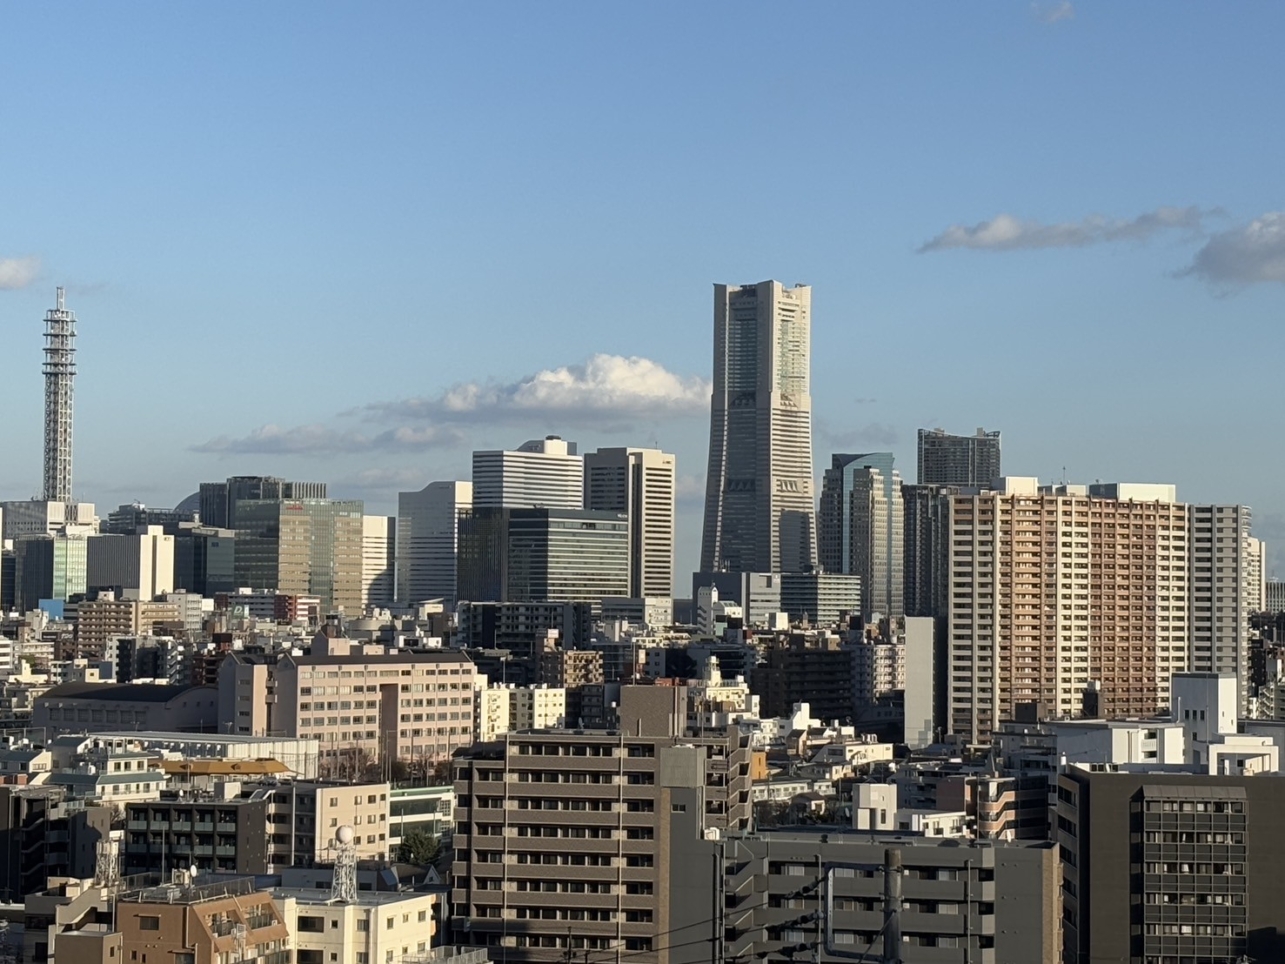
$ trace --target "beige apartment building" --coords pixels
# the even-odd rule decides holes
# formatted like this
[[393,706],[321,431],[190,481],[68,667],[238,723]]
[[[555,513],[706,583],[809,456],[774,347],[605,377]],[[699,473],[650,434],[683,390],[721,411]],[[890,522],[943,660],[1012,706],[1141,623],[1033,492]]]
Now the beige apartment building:
[[[272,728],[290,736],[319,739],[323,764],[327,758],[396,759],[430,764],[448,758],[454,750],[472,744],[474,728],[474,665],[462,652],[450,650],[423,652],[389,651],[382,645],[318,636],[313,642],[311,656],[285,655],[262,680],[254,670],[248,687],[274,707],[270,720]],[[242,686],[234,673],[235,686]]]
[[950,732],[971,742],[984,741],[999,723],[1014,719],[1146,716],[1169,707],[1169,676],[1188,668],[1188,573],[1189,551],[1187,507],[1177,502],[1173,486],[1132,485],[1039,487],[1034,479],[1006,478],[994,490],[949,498],[948,622],[949,671],[948,722]]
[[[455,757],[456,823],[452,903],[456,933],[473,945],[493,948],[492,956],[514,962],[579,960],[588,952],[597,960],[625,958],[638,964],[665,964],[669,960],[671,837],[696,843],[706,832],[744,829],[750,820],[750,754],[747,737],[703,738],[562,730],[507,734],[502,741],[478,744]],[[630,730],[656,730],[641,715]]]
[[140,634],[171,635],[183,630],[183,615],[179,603],[144,599],[117,599],[113,593],[101,593],[98,598],[80,603],[77,610],[76,656],[88,658],[100,658],[113,647],[116,639],[122,636],[135,636]]

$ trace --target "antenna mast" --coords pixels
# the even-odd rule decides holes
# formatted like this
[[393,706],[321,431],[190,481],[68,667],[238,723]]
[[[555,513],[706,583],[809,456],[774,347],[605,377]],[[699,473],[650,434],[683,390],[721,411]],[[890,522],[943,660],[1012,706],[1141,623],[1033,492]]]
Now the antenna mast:
[[74,361],[76,328],[75,314],[65,308],[64,288],[58,287],[56,291],[56,308],[47,311],[45,319],[45,339],[43,372],[45,380],[45,402],[43,500],[66,503],[72,502],[72,441]]

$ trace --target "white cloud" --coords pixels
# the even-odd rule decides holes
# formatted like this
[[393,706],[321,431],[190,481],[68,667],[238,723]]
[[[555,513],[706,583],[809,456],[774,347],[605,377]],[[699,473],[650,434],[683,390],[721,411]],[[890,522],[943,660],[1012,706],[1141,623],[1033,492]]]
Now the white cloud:
[[35,257],[22,257],[18,258],[0,258],[0,290],[14,290],[24,288],[33,282],[39,273],[40,265],[39,259]]
[[194,447],[193,451],[217,454],[327,455],[374,451],[418,451],[464,443],[466,428],[477,425],[582,424],[601,429],[626,427],[631,420],[690,416],[708,412],[710,384],[701,378],[676,375],[650,359],[597,354],[584,363],[545,370],[509,383],[461,382],[434,396],[373,403],[342,414],[361,416],[373,429],[368,432],[316,424],[290,428],[267,424],[240,438],[220,436]]
[[1060,2],[1050,4],[1035,2],[1031,4],[1032,13],[1040,20],[1047,24],[1052,24],[1073,19],[1075,15],[1075,9],[1071,0],[1060,0]]
[[370,404],[360,410],[373,419],[392,417],[457,422],[525,422],[550,414],[564,420],[597,420],[603,417],[689,415],[708,411],[711,384],[698,377],[683,377],[646,358],[596,354],[582,364],[547,369],[510,383],[460,382],[436,396]]
[[1180,275],[1194,275],[1216,284],[1235,286],[1264,282],[1285,283],[1285,211],[1265,213],[1247,225],[1214,234],[1195,255],[1191,264]]
[[192,451],[209,454],[333,455],[377,451],[420,451],[438,446],[455,445],[459,440],[458,435],[450,429],[431,427],[415,428],[402,426],[372,435],[353,431],[343,431],[316,424],[287,428],[268,423],[239,438],[224,435],[192,447]]
[[1114,241],[1145,241],[1160,232],[1174,230],[1197,233],[1202,230],[1204,220],[1222,212],[1190,207],[1161,207],[1131,219],[1120,219],[1091,215],[1078,221],[1047,224],[1033,220],[1022,220],[1004,212],[990,220],[971,225],[953,225],[919,247],[919,253],[960,248],[997,251],[1083,246]]

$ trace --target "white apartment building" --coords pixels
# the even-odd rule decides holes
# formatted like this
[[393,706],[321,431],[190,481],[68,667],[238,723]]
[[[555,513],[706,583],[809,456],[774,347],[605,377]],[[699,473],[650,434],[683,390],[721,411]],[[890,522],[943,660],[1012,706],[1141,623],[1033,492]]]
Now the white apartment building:
[[399,493],[396,546],[396,576],[395,595],[398,602],[413,604],[434,599],[442,599],[453,605],[457,597],[457,553],[460,515],[473,507],[473,483],[466,481],[437,481],[418,491]]
[[392,605],[394,600],[394,582],[397,518],[388,516],[364,515],[362,535],[361,597],[363,610],[374,608],[386,608]]
[[671,597],[673,592],[676,496],[676,460],[674,455],[656,449],[636,448],[603,448],[584,456],[584,509],[622,512],[628,516],[630,541],[629,593],[631,597]]
[[273,902],[290,932],[295,964],[392,964],[426,957],[434,942],[436,893],[357,890],[353,900],[344,902],[332,900],[330,889],[292,888],[281,887],[271,890]]
[[544,439],[528,441],[514,451],[505,450],[475,451],[472,458],[473,506],[479,508],[518,508],[583,509],[584,461],[577,453],[576,444],[552,435]]
[[496,740],[507,732],[534,729],[559,728],[566,725],[566,688],[540,685],[523,687],[512,684],[488,684],[485,676],[478,673],[475,695],[475,730],[478,743]]

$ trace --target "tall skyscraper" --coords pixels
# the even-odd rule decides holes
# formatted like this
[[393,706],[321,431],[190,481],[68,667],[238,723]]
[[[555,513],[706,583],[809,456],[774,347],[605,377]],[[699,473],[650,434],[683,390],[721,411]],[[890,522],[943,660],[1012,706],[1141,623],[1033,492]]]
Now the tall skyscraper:
[[577,453],[576,445],[554,435],[544,439],[528,441],[514,451],[505,450],[475,451],[472,458],[473,506],[480,508],[554,508],[579,509],[583,507],[583,461]]
[[949,515],[952,495],[958,494],[958,487],[903,484],[901,488],[903,508],[903,588],[904,612],[907,617],[944,617],[947,611],[949,550]]
[[810,286],[785,287],[773,280],[748,287],[715,285],[713,384],[707,488],[701,558],[701,570],[777,572],[806,570],[816,562],[810,383]]
[[900,476],[893,467],[893,453],[833,454],[831,468],[824,472],[818,519],[819,558],[822,568],[831,573],[860,575],[862,580],[862,615],[868,618],[875,614],[896,618],[902,616],[904,603],[903,513]]
[[67,503],[72,502],[72,438],[76,321],[75,313],[65,308],[64,289],[56,288],[56,307],[47,311],[45,319],[45,339],[43,372],[45,380],[44,466],[43,471],[43,498],[47,501]]
[[604,448],[584,456],[584,509],[624,513],[628,517],[630,538],[629,595],[633,597],[672,597],[674,572],[676,462],[674,455],[654,449],[630,448]]
[[434,599],[443,599],[451,606],[457,599],[457,559],[460,517],[473,505],[473,483],[466,481],[437,481],[418,491],[400,492],[398,498],[398,514],[396,580],[396,598],[400,603],[413,604]]
[[931,430],[920,429],[918,433],[918,485],[988,486],[1002,476],[1000,431],[987,432],[980,427],[974,436],[952,436],[939,428]]

